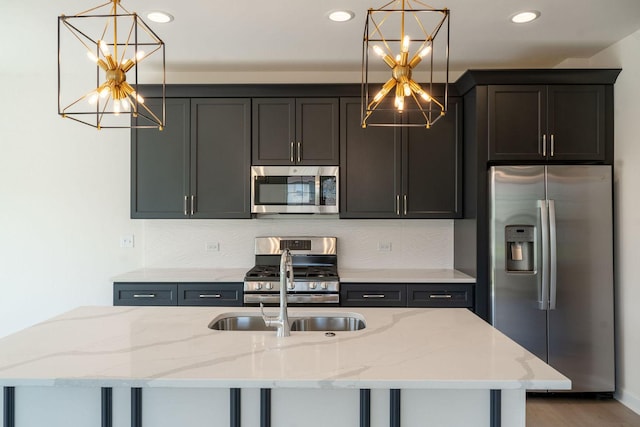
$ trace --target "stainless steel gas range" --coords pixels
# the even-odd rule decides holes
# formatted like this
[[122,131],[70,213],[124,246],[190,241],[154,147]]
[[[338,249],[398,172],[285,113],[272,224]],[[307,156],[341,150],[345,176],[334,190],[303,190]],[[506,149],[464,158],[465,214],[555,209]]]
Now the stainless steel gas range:
[[339,302],[339,279],[337,269],[337,239],[333,237],[257,237],[255,241],[255,266],[247,272],[244,281],[244,305],[249,306],[255,306],[262,302],[266,305],[279,304],[280,272],[280,259],[282,251],[288,247],[292,255],[294,279],[288,290],[287,301],[289,305],[306,306],[323,306],[330,305],[337,306]]

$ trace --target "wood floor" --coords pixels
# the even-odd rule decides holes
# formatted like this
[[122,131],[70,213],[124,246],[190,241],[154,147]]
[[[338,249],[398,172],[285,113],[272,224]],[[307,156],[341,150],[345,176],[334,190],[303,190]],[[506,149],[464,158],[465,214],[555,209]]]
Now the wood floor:
[[598,399],[591,397],[574,397],[533,395],[527,397],[527,427],[640,427],[640,416],[614,399]]

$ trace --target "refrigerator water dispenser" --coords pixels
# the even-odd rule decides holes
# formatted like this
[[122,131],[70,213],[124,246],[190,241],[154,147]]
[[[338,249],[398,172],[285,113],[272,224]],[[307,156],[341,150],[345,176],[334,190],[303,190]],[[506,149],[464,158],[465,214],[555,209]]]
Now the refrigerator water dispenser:
[[534,248],[535,226],[531,225],[509,225],[505,227],[506,253],[506,268],[507,272],[524,272],[533,273],[535,269],[534,266]]

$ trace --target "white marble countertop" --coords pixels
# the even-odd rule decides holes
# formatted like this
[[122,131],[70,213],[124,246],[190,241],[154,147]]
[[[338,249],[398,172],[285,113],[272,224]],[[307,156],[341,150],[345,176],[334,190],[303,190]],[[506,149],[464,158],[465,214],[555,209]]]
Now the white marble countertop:
[[457,270],[450,269],[362,269],[339,268],[340,281],[343,283],[356,283],[360,282],[375,283],[475,283],[475,278]]
[[112,282],[156,282],[179,283],[196,282],[200,283],[207,282],[243,282],[246,273],[252,267],[244,268],[143,268],[125,273],[112,278]]
[[[475,283],[475,278],[453,269],[365,269],[339,268],[340,281],[346,283],[356,283],[360,282],[375,283]],[[243,282],[245,274],[251,267],[241,268],[145,268],[125,273],[112,278],[112,282],[154,282],[158,283],[215,282]]]
[[344,308],[290,308],[290,317],[319,313],[355,313],[365,318],[367,327],[361,331],[335,333],[331,338],[323,332],[292,332],[290,337],[278,338],[274,332],[222,331],[210,330],[208,324],[223,313],[258,313],[258,308],[164,307],[117,307],[97,306],[78,308],[9,336],[0,340],[0,386],[49,386],[263,388],[323,388],[504,389],[570,389],[569,380],[466,309]]

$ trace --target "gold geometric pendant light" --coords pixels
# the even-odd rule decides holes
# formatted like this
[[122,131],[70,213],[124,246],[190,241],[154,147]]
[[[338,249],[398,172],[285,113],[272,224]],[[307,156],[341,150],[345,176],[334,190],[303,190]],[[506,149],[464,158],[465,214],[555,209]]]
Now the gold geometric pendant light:
[[[449,21],[450,11],[446,9],[436,9],[417,0],[394,0],[377,9],[368,9],[363,44],[362,87],[362,127],[373,126],[420,126],[429,128],[446,114],[448,103],[449,47]],[[434,84],[434,67],[440,67],[443,73],[444,85]],[[372,83],[374,73],[384,73],[391,76],[383,83]],[[441,62],[435,60],[442,57]]]
[[[165,121],[165,46],[161,39],[152,31],[136,13],[130,13],[120,5],[120,0],[111,0],[106,3],[72,16],[61,15],[58,19],[58,115],[98,128],[154,128],[163,129]],[[161,107],[150,108],[145,103],[144,94],[140,89],[141,84],[162,84],[162,98]],[[149,69],[142,70],[141,64],[147,65]],[[108,9],[102,13],[98,11]]]

